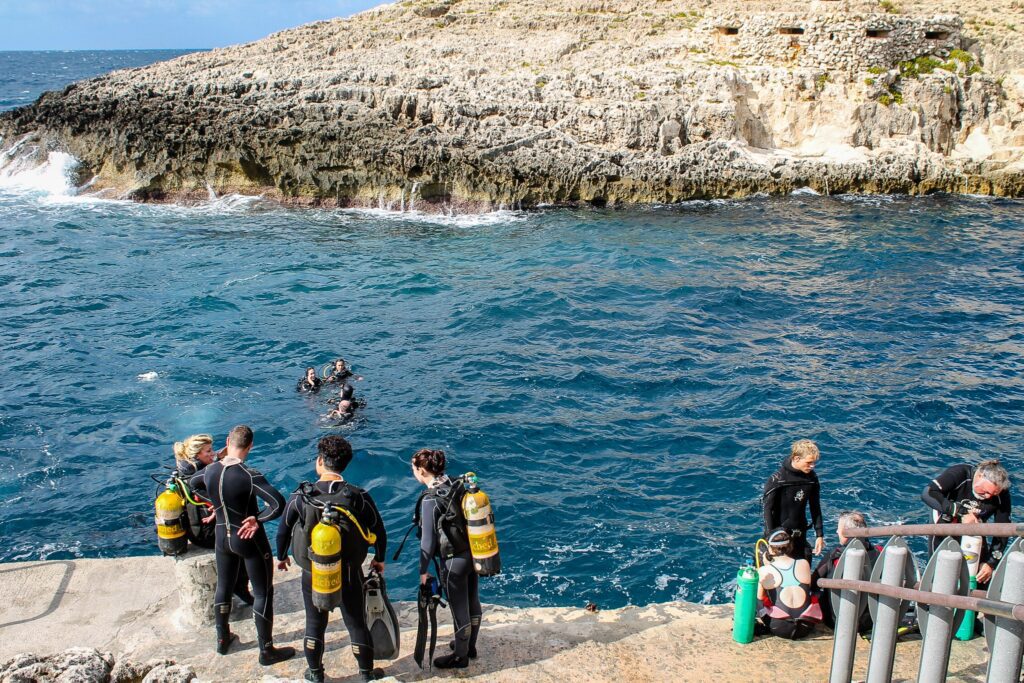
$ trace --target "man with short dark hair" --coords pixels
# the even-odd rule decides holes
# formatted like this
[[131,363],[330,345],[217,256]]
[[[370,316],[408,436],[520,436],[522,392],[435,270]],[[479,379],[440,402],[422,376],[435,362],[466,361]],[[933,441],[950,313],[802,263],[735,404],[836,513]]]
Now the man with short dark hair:
[[[218,579],[215,600],[215,613],[218,654],[226,654],[236,636],[230,632],[229,623],[232,589],[243,562],[248,572],[254,598],[252,606],[260,652],[259,662],[266,666],[288,659],[296,653],[291,647],[276,648],[273,644],[273,568],[271,548],[262,524],[281,516],[285,502],[283,496],[257,471],[243,464],[253,445],[253,432],[248,426],[240,425],[232,429],[227,438],[227,453],[224,458],[209,465],[190,479],[190,488],[214,506],[217,522],[215,546]],[[257,499],[262,499],[267,506],[260,511]]]
[[[974,523],[985,522],[991,517],[994,523],[1009,523],[1011,508],[1008,473],[998,460],[986,460],[974,467],[966,464],[956,465],[947,469],[928,484],[921,497],[923,502],[933,510],[933,520],[937,523]],[[994,537],[991,542],[984,545],[977,573],[978,585],[987,584],[1007,545],[1007,537]],[[946,536],[933,536],[930,543],[930,552],[934,552]]]
[[291,545],[293,556],[302,569],[301,583],[306,619],[304,649],[308,665],[304,680],[319,683],[326,679],[323,664],[324,640],[329,614],[313,604],[311,568],[308,552],[311,532],[319,520],[323,505],[338,506],[351,513],[355,523],[343,522],[341,569],[341,612],[363,680],[377,680],[384,675],[382,669],[374,669],[374,651],[365,617],[362,565],[370,545],[364,538],[375,533],[373,568],[383,575],[387,541],[386,532],[382,519],[372,498],[366,491],[345,481],[341,474],[352,459],[351,445],[341,436],[329,435],[319,441],[315,467],[320,479],[314,484],[302,483],[289,499],[277,535],[278,569],[286,571],[289,565],[288,550]]

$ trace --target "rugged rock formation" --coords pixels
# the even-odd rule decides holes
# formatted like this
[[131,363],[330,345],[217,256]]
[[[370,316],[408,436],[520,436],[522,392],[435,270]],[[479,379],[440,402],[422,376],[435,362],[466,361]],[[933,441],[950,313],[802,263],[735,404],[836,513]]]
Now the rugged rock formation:
[[404,206],[414,201],[487,209],[502,205],[583,202],[598,204],[669,202],[685,199],[785,192],[806,185],[824,192],[964,192],[1024,197],[1024,65],[1014,15],[1024,29],[1020,0],[981,3],[860,1],[766,2],[667,0],[409,0],[341,20],[306,25],[247,45],[191,55],[143,69],[121,71],[45,95],[34,105],[0,116],[6,161],[58,148],[81,159],[81,181],[144,201],[205,198],[210,191],[258,194],[295,203]]
[[6,683],[130,683],[188,683],[195,679],[195,674],[189,667],[178,665],[169,660],[152,660],[142,665],[125,659],[115,663],[113,655],[91,648],[75,647],[51,655],[39,656],[30,653],[20,654],[0,662],[0,679]]

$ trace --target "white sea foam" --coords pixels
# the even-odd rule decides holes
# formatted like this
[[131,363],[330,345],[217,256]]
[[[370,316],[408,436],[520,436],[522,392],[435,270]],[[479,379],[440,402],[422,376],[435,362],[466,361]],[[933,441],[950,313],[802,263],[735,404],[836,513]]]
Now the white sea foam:
[[817,196],[821,194],[812,188],[807,186],[792,190],[791,195],[810,195]]
[[376,208],[352,208],[339,210],[343,215],[364,216],[387,221],[421,223],[463,228],[470,228],[505,224],[526,221],[529,214],[523,211],[509,210],[501,210],[477,214],[454,214],[432,213],[417,211],[399,211]]
[[74,179],[80,163],[73,155],[62,152],[50,152],[43,163],[39,163],[35,148],[31,147],[22,153],[18,144],[0,158],[0,189],[13,193],[71,197],[77,194]]
[[156,380],[159,376],[156,371],[148,371],[137,376],[137,379],[142,382],[151,382]]

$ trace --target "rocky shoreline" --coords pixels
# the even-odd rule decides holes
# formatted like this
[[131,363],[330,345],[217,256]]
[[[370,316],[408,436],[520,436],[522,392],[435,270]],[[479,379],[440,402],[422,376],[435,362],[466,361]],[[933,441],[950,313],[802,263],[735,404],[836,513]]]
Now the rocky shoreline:
[[639,0],[612,3],[595,0],[408,0],[342,19],[293,28],[254,43],[186,56],[150,67],[120,71],[45,94],[35,104],[0,115],[0,165],[40,163],[51,150],[71,153],[80,161],[77,182],[105,195],[147,201],[200,201],[226,192],[258,196],[292,205],[463,211],[584,203],[613,206],[788,193],[805,186],[824,194],[947,192],[1024,197],[1024,62],[1012,16],[1024,14],[1015,0],[979,5],[946,2],[890,4],[840,0],[760,3]]
[[[147,683],[201,681],[288,681],[301,679],[305,664],[302,656],[266,669],[256,664],[254,625],[247,610],[235,608],[232,627],[240,636],[240,644],[225,657],[214,654],[212,628],[183,624],[173,558],[137,557],[11,563],[0,565],[0,601],[5,607],[0,623],[0,682],[13,683],[32,681]],[[676,602],[593,612],[580,607],[519,609],[486,604],[477,660],[456,678],[483,681],[622,682],[673,681],[777,681],[784,670],[787,681],[819,681],[828,679],[832,642],[828,631],[820,631],[804,642],[762,637],[743,647],[731,640],[731,606]],[[299,647],[305,618],[295,571],[275,575],[275,641]],[[393,680],[418,681],[450,679],[452,673],[420,671],[410,657],[415,627],[415,605],[396,603],[403,630],[401,658],[380,664]],[[355,681],[358,677],[343,625],[335,614],[327,631],[326,667],[330,680]],[[987,658],[983,638],[952,644],[950,680],[983,680]],[[897,646],[895,680],[913,680],[920,655],[920,641],[906,641]],[[858,642],[855,677],[864,675],[869,644],[862,639]],[[451,632],[449,615],[440,613],[442,647]]]

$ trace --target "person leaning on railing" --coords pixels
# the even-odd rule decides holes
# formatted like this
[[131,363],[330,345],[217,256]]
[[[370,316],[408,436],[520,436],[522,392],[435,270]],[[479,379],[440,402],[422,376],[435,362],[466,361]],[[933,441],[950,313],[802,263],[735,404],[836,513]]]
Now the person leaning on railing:
[[[1010,482],[1008,473],[997,459],[983,461],[976,466],[963,464],[950,467],[929,483],[922,494],[922,499],[932,510],[935,523],[959,523],[970,524],[984,522],[990,519],[996,523],[1010,523],[1011,500],[1009,488]],[[983,585],[988,582],[1007,545],[1007,538],[995,537],[984,545],[977,576],[978,584]],[[931,539],[929,551],[933,553],[946,536],[935,536]]]

